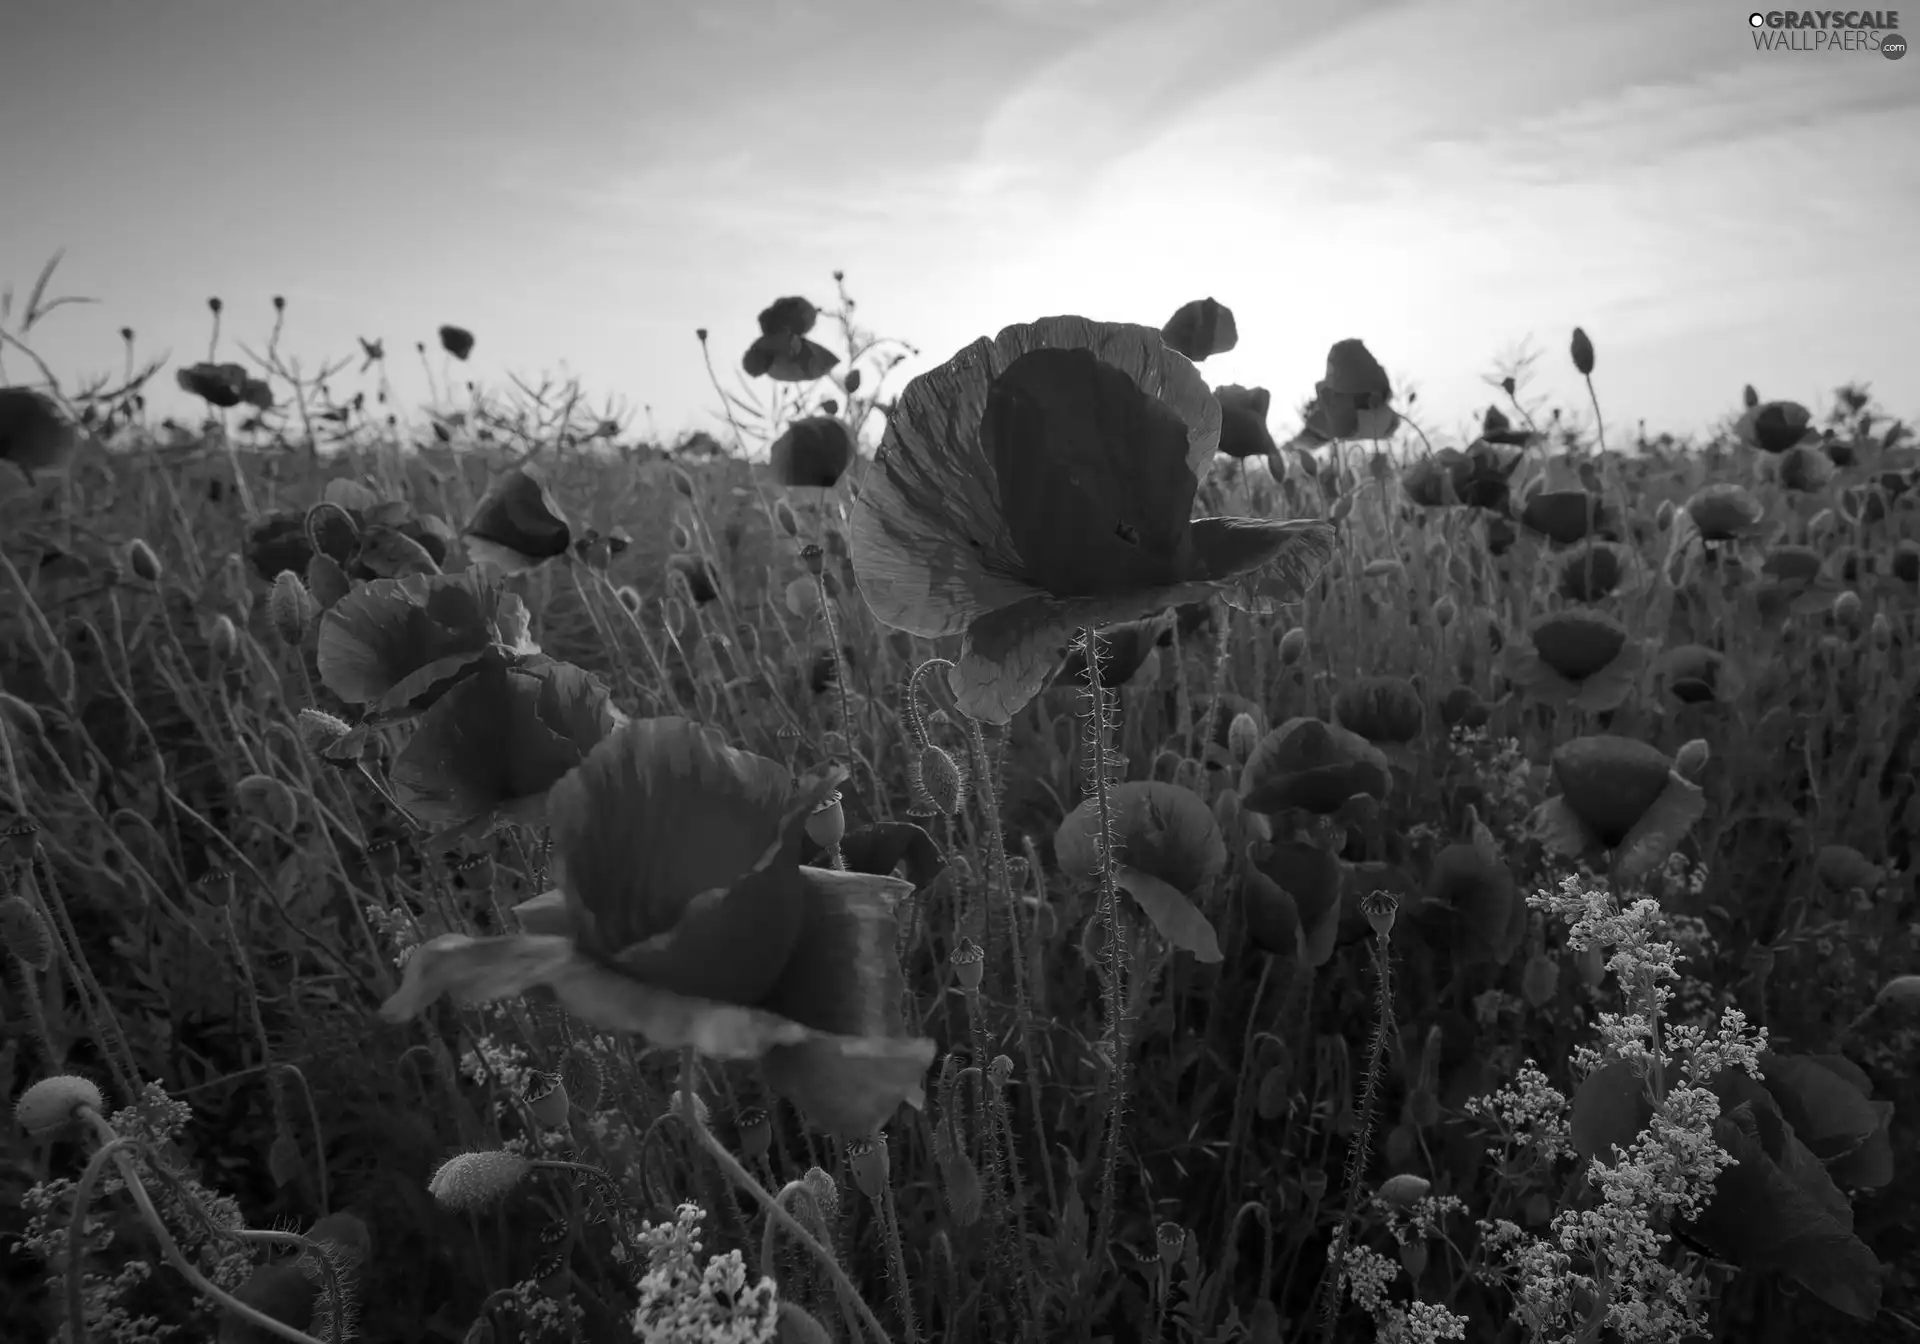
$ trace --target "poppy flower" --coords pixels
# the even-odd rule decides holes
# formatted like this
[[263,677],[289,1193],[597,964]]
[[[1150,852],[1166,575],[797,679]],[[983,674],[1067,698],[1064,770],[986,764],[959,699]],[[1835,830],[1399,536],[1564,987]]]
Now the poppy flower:
[[[919,826],[908,822],[881,822],[852,827],[841,836],[838,847],[846,871],[891,877],[898,875],[910,882],[916,892],[925,890],[945,869],[948,862],[931,835]],[[801,862],[812,867],[827,866],[828,851],[808,836],[802,840]]]
[[[248,564],[264,582],[272,583],[283,570],[304,573],[316,553],[328,557],[347,576],[361,580],[392,576],[362,563],[362,551],[368,531],[379,527],[396,531],[423,549],[433,571],[444,565],[454,540],[451,528],[436,515],[416,514],[402,501],[383,501],[353,481],[337,480],[329,484],[327,501],[340,507],[274,511],[247,527],[245,553]],[[352,491],[334,489],[343,486],[355,487]]]
[[1329,350],[1326,377],[1316,384],[1315,397],[1303,411],[1304,426],[1288,447],[1313,447],[1340,440],[1381,440],[1390,438],[1400,424],[1398,414],[1390,408],[1391,386],[1384,369],[1358,338],[1338,341]]
[[1193,361],[1200,362],[1212,355],[1231,351],[1237,344],[1237,325],[1231,310],[1209,297],[1184,303],[1162,328],[1161,337],[1167,346]]
[[1597,851],[1611,855],[1622,879],[1635,879],[1663,863],[1679,840],[1706,813],[1702,790],[1676,773],[1669,758],[1648,743],[1608,733],[1573,739],[1553,751],[1550,773],[1562,792],[1534,810],[1530,825],[1548,849],[1572,859]]
[[1751,492],[1738,484],[1723,482],[1704,486],[1687,500],[1684,513],[1702,540],[1710,542],[1732,541],[1757,531],[1764,515],[1764,508]]
[[1333,530],[1323,522],[1190,517],[1200,475],[1219,445],[1220,408],[1191,364],[1171,352],[1151,328],[1059,317],[1007,328],[907,384],[855,505],[851,533],[852,562],[862,595],[879,622],[926,638],[963,633],[960,656],[949,678],[960,709],[975,718],[1004,724],[1043,686],[1065,641],[1077,629],[1135,618],[1218,594],[1246,610],[1265,612],[1298,600],[1333,551]]
[[1772,454],[1784,454],[1814,433],[1811,413],[1807,407],[1794,401],[1774,400],[1747,408],[1736,423],[1736,435],[1744,445]]
[[395,722],[420,714],[459,680],[490,662],[511,665],[540,653],[530,636],[530,616],[523,602],[483,570],[456,574],[373,580],[330,607],[320,621],[316,659],[322,682],[341,700],[364,708],[367,723]]
[[1213,390],[1221,409],[1220,452],[1238,459],[1275,455],[1275,443],[1266,424],[1272,396],[1267,388],[1250,388],[1228,383]]
[[798,783],[777,762],[723,745],[714,734],[678,717],[632,721],[616,730],[551,790],[548,807],[558,888],[514,907],[525,933],[500,937],[440,936],[420,946],[407,963],[400,988],[380,1010],[387,1021],[409,1021],[447,993],[464,1000],[495,1000],[547,986],[570,1013],[600,1030],[637,1034],[659,1048],[689,1047],[717,1059],[757,1059],[771,1088],[791,1100],[812,1125],[847,1136],[871,1133],[903,1103],[924,1104],[923,1078],[936,1050],[931,1040],[906,1036],[898,1012],[904,984],[893,951],[898,933],[893,907],[911,888],[894,878],[802,866],[798,859],[808,817],[845,777],[838,767]]
[[1656,670],[1671,695],[1687,704],[1697,704],[1736,697],[1743,687],[1743,681],[1736,670],[1721,653],[1698,644],[1685,644],[1669,650],[1657,661]]
[[230,409],[242,404],[249,380],[247,370],[239,364],[202,362],[176,371],[176,383],[181,389],[199,397],[215,408]]
[[438,330],[438,338],[442,348],[456,359],[464,362],[470,354],[475,344],[475,338],[472,332],[460,327],[451,325],[441,325]]
[[715,600],[719,594],[711,568],[703,558],[687,553],[677,553],[669,557],[667,567],[670,573],[679,575],[685,580],[692,600],[696,605],[704,605]]
[[1294,806],[1319,815],[1336,814],[1355,793],[1384,799],[1392,783],[1387,759],[1380,749],[1352,730],[1306,716],[1287,721],[1264,737],[1243,766],[1239,789],[1244,807],[1254,812],[1275,813]]
[[[1198,795],[1183,786],[1159,781],[1140,781],[1119,784],[1108,789],[1115,885],[1131,894],[1163,938],[1172,946],[1193,953],[1200,962],[1220,962],[1222,955],[1213,926],[1190,897],[1222,871],[1228,855],[1214,813]],[[1087,879],[1101,873],[1104,859],[1098,801],[1089,797],[1062,821],[1055,835],[1055,854],[1063,872]]]
[[839,481],[853,460],[855,450],[851,435],[842,420],[829,416],[816,416],[795,421],[769,448],[769,464],[774,479],[784,487],[829,489]]
[[758,315],[758,324],[763,336],[791,335],[804,337],[813,329],[818,317],[817,307],[804,297],[788,296],[776,300]]
[[1832,480],[1837,469],[1831,458],[1818,448],[1801,445],[1789,449],[1778,459],[1777,478],[1784,489],[1801,493],[1812,493],[1824,489]]
[[1527,905],[1519,895],[1511,871],[1494,851],[1469,842],[1447,845],[1434,856],[1415,923],[1427,928],[1445,927],[1462,958],[1469,963],[1487,961],[1505,965],[1517,951],[1527,929]]
[[1424,709],[1419,693],[1409,681],[1399,677],[1371,676],[1340,690],[1335,696],[1333,708],[1335,721],[1342,727],[1354,731],[1393,760],[1411,766],[1407,745],[1418,736],[1423,725]]
[[1450,729],[1460,728],[1470,730],[1484,726],[1490,719],[1491,709],[1472,688],[1465,686],[1454,686],[1442,698],[1438,707],[1442,722]]
[[1525,500],[1518,520],[1523,527],[1561,546],[1570,546],[1600,532],[1606,514],[1604,502],[1598,494],[1584,489],[1566,490],[1539,490],[1530,494]]
[[70,457],[78,442],[78,433],[48,396],[31,388],[10,386],[0,388],[0,458],[12,463],[32,483],[35,472],[58,468]]
[[767,376],[776,381],[809,382],[826,376],[839,361],[832,352],[800,335],[784,332],[777,332],[757,337],[742,358],[742,368],[751,377]]
[[441,827],[430,848],[443,850],[458,840],[479,838],[506,821],[527,826],[545,825],[547,792],[613,730],[620,717],[599,680],[572,665],[539,658],[514,665],[491,660],[447,689],[422,716],[388,772],[398,800],[416,818]]
[[1321,847],[1297,841],[1263,842],[1255,839],[1246,845],[1246,863],[1241,873],[1240,900],[1249,938],[1258,949],[1274,955],[1297,957],[1303,965],[1320,966],[1330,960],[1336,947],[1342,900],[1342,871],[1339,859]]
[[1501,674],[1542,703],[1575,707],[1597,713],[1617,709],[1634,690],[1645,664],[1642,650],[1620,622],[1600,611],[1577,607],[1545,615],[1531,624],[1525,637],[1508,643],[1500,653]]
[[1531,430],[1514,430],[1510,420],[1497,406],[1490,405],[1484,414],[1481,434],[1475,445],[1483,444],[1513,447],[1529,447],[1543,436]]
[[1556,559],[1557,588],[1562,595],[1576,602],[1593,602],[1616,592],[1628,573],[1628,551],[1617,543],[1588,538],[1560,553]]
[[466,525],[463,535],[472,558],[509,574],[527,571],[569,551],[573,538],[570,527],[536,465],[513,467],[498,476]]

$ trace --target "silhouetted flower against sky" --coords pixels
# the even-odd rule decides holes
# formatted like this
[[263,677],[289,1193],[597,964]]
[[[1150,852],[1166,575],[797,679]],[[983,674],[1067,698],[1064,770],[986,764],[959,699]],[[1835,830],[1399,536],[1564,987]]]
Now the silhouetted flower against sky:
[[774,479],[784,487],[827,489],[837,484],[856,454],[852,438],[843,421],[831,416],[814,416],[795,421],[774,441],[769,450],[769,464]]
[[1258,387],[1248,388],[1235,384],[1227,384],[1214,389],[1214,394],[1221,408],[1221,431],[1219,452],[1240,459],[1266,456],[1275,453],[1275,444],[1266,423],[1271,401],[1269,389]]
[[1161,336],[1167,346],[1193,361],[1200,362],[1212,355],[1228,352],[1238,344],[1237,324],[1231,309],[1209,297],[1184,303],[1162,328]]
[[479,503],[463,534],[467,548],[472,557],[509,573],[525,572],[567,552],[572,542],[571,529],[537,466],[529,464],[502,472]]
[[456,359],[464,362],[469,356],[475,344],[475,339],[473,333],[461,327],[450,325],[441,325],[438,330],[438,338],[442,348]]
[[919,1106],[935,1043],[905,1035],[899,1007],[903,983],[893,949],[898,935],[893,906],[912,886],[889,877],[805,867],[799,861],[806,818],[845,778],[837,768],[797,784],[778,763],[722,744],[717,734],[679,718],[636,720],[618,729],[551,790],[548,803],[558,888],[515,907],[525,933],[500,937],[439,936],[416,949],[382,1014],[390,1021],[410,1020],[443,995],[478,1001],[515,996],[545,984],[571,1014],[602,1030],[635,1033],[659,1048],[689,1047],[719,1059],[758,1059],[767,1080],[815,1126],[850,1137],[869,1133],[887,1121],[903,1100]]
[[1813,429],[1811,412],[1805,406],[1793,401],[1775,400],[1747,408],[1736,423],[1736,435],[1740,441],[1750,447],[1774,454],[1782,454],[1818,432]]
[[1349,338],[1336,342],[1329,351],[1325,378],[1317,383],[1313,400],[1303,409],[1303,429],[1287,446],[1292,447],[1314,447],[1339,440],[1381,440],[1391,437],[1399,423],[1399,415],[1389,406],[1393,394],[1386,372],[1360,339]]
[[217,364],[202,362],[176,371],[176,382],[182,389],[199,397],[215,408],[231,409],[247,403],[262,411],[273,409],[273,399],[270,387],[262,380],[251,376],[242,365],[227,363]]
[[1333,529],[1323,522],[1190,517],[1199,479],[1219,445],[1220,408],[1192,364],[1171,350],[1151,328],[1054,316],[982,339],[905,387],[854,508],[851,555],[862,595],[878,621],[922,636],[965,635],[950,682],[963,713],[1004,723],[1041,688],[1073,630],[1146,615],[1218,592],[1237,607],[1265,611],[1298,599],[1333,552]]
[[48,396],[30,388],[9,386],[0,388],[0,458],[10,463],[31,481],[36,472],[57,469],[70,457],[78,441],[77,431]]

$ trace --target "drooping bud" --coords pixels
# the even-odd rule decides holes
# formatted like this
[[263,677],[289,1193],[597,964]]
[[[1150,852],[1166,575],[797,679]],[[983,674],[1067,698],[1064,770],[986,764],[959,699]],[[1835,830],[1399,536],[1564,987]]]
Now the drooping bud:
[[546,1128],[560,1128],[566,1125],[570,1107],[570,1097],[564,1082],[559,1075],[535,1071],[528,1076],[523,1089],[523,1098],[537,1123]]
[[151,584],[158,582],[163,572],[160,562],[151,547],[141,538],[135,537],[126,546],[126,562],[128,570],[142,581]]
[[1286,632],[1279,641],[1278,652],[1283,666],[1290,666],[1298,661],[1305,654],[1307,647],[1307,636],[1304,628],[1294,627]]
[[1704,739],[1695,738],[1685,743],[1676,751],[1674,769],[1683,778],[1693,783],[1698,783],[1710,759],[1710,746]]
[[456,1154],[439,1167],[429,1182],[429,1193],[442,1206],[454,1211],[472,1211],[480,1209],[509,1193],[531,1170],[531,1162],[517,1154],[501,1150]]
[[44,972],[51,966],[53,947],[49,929],[38,911],[24,896],[10,895],[0,901],[0,950],[14,957],[23,965],[37,972]]
[[223,664],[232,660],[237,652],[238,642],[237,628],[231,618],[224,613],[219,613],[213,620],[208,636],[210,654],[215,661]]
[[314,756],[324,756],[326,750],[345,738],[352,730],[346,722],[327,712],[309,708],[300,711],[296,719],[296,727],[303,746]]
[[307,629],[318,614],[317,605],[298,575],[290,570],[283,570],[276,577],[268,599],[269,620],[279,638],[289,646],[297,646],[302,642]]
[[91,1080],[75,1075],[59,1075],[36,1082],[22,1094],[15,1106],[15,1120],[32,1138],[43,1139],[53,1137],[74,1121],[82,1107],[99,1112],[104,1108],[104,1100],[99,1088]]
[[1241,711],[1233,717],[1228,726],[1227,743],[1229,751],[1236,761],[1243,762],[1253,753],[1260,739],[1258,726],[1252,715]]

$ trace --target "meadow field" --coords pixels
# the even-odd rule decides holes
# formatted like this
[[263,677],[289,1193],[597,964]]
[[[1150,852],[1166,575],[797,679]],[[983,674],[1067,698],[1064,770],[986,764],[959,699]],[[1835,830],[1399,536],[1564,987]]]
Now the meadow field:
[[[744,354],[712,340],[716,429],[662,445],[569,386],[476,387],[460,371],[480,334],[447,327],[412,351],[365,348],[314,375],[223,338],[215,300],[207,360],[162,369],[127,344],[124,377],[55,387],[32,353],[48,284],[0,312],[0,941],[4,942],[1,1340],[751,1344],[1731,1341],[1920,1340],[1920,459],[1911,434],[1860,387],[1813,408],[1730,388],[1725,428],[1696,443],[1609,423],[1605,332],[1570,337],[1587,404],[1539,405],[1522,369],[1493,370],[1480,431],[1463,441],[1422,423],[1360,340],[1340,342],[1298,416],[1260,388],[1209,385],[1204,362],[1237,340],[1235,314],[1210,298],[1134,326],[1062,316],[1007,328],[909,383],[894,377],[902,345],[861,329],[839,274],[835,301],[774,300]],[[419,355],[435,383],[431,406],[390,405],[385,361]],[[195,397],[194,423],[161,422],[145,401],[163,383]]]

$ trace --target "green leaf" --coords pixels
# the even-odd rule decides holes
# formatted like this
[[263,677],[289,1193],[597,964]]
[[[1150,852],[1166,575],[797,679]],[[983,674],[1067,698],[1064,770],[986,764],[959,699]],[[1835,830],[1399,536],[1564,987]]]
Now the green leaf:
[[1866,1095],[1851,1083],[1811,1057],[1768,1053],[1762,1059],[1762,1080],[1797,1136],[1822,1162],[1831,1162],[1858,1148],[1879,1126],[1879,1117]]

